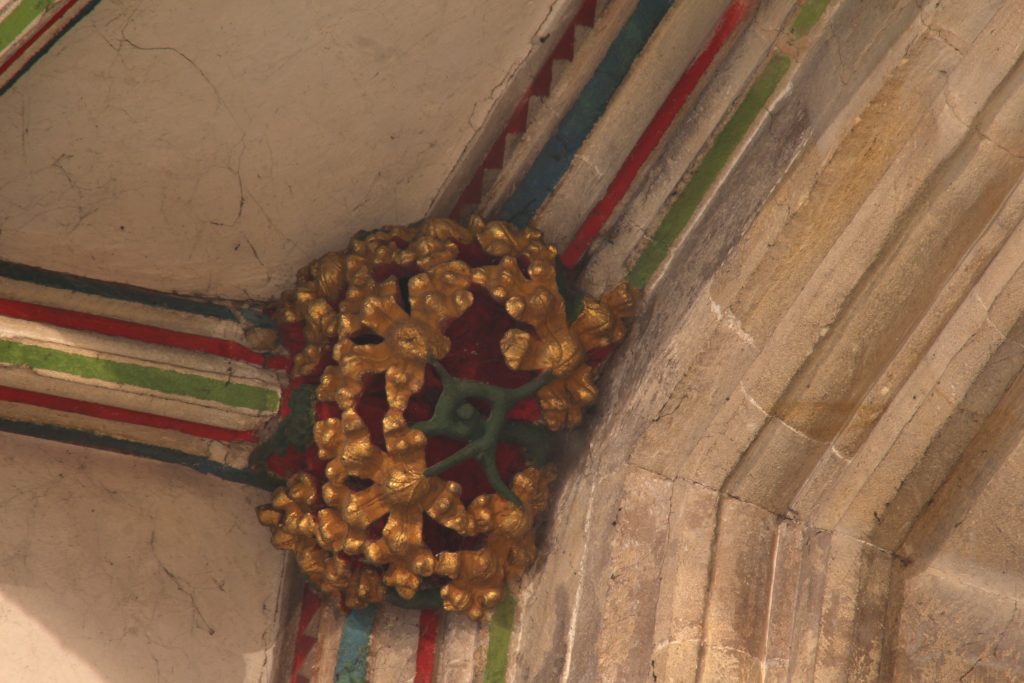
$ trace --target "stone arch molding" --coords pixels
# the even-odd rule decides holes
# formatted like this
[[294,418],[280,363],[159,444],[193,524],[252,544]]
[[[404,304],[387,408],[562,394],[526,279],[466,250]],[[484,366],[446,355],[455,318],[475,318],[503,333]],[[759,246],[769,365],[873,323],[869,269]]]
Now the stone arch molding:
[[512,668],[514,680],[952,680],[987,675],[1006,681],[1020,675],[1017,601],[1023,567],[1018,559],[1015,474],[1021,465],[1022,274],[1022,78],[1019,7],[998,3],[966,9],[894,2],[867,11],[842,4],[831,11],[740,156],[683,234],[681,245],[653,281],[646,315],[610,378],[610,401],[580,449],[588,451],[553,506],[561,525],[551,530],[548,558],[527,588]]

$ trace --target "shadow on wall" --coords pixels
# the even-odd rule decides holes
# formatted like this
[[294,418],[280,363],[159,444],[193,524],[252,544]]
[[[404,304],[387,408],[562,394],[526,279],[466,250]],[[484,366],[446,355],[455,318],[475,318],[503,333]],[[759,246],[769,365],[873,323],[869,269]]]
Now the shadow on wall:
[[277,638],[284,555],[270,547],[265,530],[256,523],[253,511],[269,494],[188,471],[177,466],[19,436],[0,434],[0,505],[4,521],[0,547],[0,680],[93,683],[272,681],[275,666],[273,648]]
[[1004,408],[993,411],[979,437],[970,446],[911,534],[912,561],[904,567],[898,583],[900,612],[894,647],[892,680],[899,681],[938,680],[1018,681],[1024,668],[1024,557],[1024,511],[1019,504],[1021,484],[1024,479],[1024,450],[1021,446],[1022,425],[1017,408],[1022,387],[1019,378],[1008,393]]

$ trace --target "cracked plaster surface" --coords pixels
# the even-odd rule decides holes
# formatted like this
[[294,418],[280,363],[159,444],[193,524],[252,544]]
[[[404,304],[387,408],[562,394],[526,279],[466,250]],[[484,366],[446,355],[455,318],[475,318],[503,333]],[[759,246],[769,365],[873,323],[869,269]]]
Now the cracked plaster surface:
[[0,101],[0,258],[53,269],[159,289],[230,298],[270,298],[291,281],[295,270],[328,249],[342,248],[354,231],[421,218],[517,68],[540,41],[546,19],[563,0],[520,3],[466,0],[364,3],[303,3],[286,8],[266,1],[214,3],[125,0],[104,0]]
[[6,526],[0,538],[0,642],[4,642],[0,681],[64,681],[108,683],[224,681],[270,682],[274,667],[273,648],[278,636],[278,608],[284,557],[268,544],[265,531],[255,521],[253,507],[265,501],[267,493],[198,474],[177,466],[0,433],[0,506]]

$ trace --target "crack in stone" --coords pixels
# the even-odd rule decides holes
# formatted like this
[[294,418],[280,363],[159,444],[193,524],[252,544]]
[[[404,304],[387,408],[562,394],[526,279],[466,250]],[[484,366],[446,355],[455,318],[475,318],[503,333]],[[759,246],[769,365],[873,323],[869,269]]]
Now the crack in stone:
[[246,192],[241,172],[242,166],[242,160],[247,149],[246,141],[247,133],[243,131],[242,136],[239,142],[240,148],[234,168],[230,167],[226,169],[235,175],[238,187],[239,199],[236,215],[231,223],[227,224],[216,221],[210,221],[211,224],[220,227],[235,227],[242,216],[246,200]]
[[712,583],[719,558],[718,545],[721,531],[722,513],[725,496],[721,496],[715,506],[714,520],[709,545],[711,552],[707,564],[701,610],[701,633],[697,656],[697,680],[704,680],[707,663],[707,657],[710,646],[710,624],[706,616],[709,612],[711,604]]
[[925,28],[925,33],[932,35],[936,38],[959,54],[960,56],[964,56],[965,53],[963,48],[953,43],[950,37],[955,35],[948,31],[937,27],[925,20],[923,15],[920,12],[917,17],[922,26]]
[[253,255],[260,264],[260,265],[265,267],[265,265],[251,241],[248,236],[243,234],[243,238],[251,249]]
[[[1024,159],[1024,155],[1013,151],[1002,144],[981,130],[976,121],[966,121],[963,116],[950,99],[952,92],[947,88],[943,91],[943,95],[946,106],[953,118],[963,126],[965,130],[976,134],[981,138],[1012,157],[1018,159]],[[993,91],[980,109],[976,118],[982,114],[991,102],[995,91]]]
[[150,538],[150,545],[153,556],[164,573],[174,584],[178,590],[189,598],[195,615],[198,619],[204,629],[212,636],[217,632],[203,614],[198,605],[194,591],[186,582],[175,574],[165,565],[157,552],[155,542],[155,531]]
[[19,89],[20,101],[20,116],[21,118],[20,133],[22,156],[25,163],[28,164],[27,147],[27,134],[29,130],[26,99],[26,96]]
[[849,84],[847,73],[849,68],[843,54],[842,44],[835,32],[835,27],[833,22],[829,21],[827,24],[828,31],[830,38],[827,42],[834,47],[834,51],[840,67],[836,71],[840,81],[844,86]]
[[143,46],[136,43],[126,36],[126,31],[135,14],[136,8],[120,30],[121,43],[118,47],[118,52],[125,43],[138,51],[165,51],[174,53],[190,64],[210,88],[218,102],[218,106],[223,108],[228,114],[238,129],[242,131],[242,127],[232,111],[227,105],[217,87],[202,68],[190,57],[177,48],[170,46]]
[[73,155],[62,153],[52,162],[50,166],[57,169],[63,176],[68,184],[69,188],[76,194],[77,198],[76,206],[77,218],[75,222],[66,233],[72,234],[81,226],[85,219],[98,211],[98,207],[94,207],[88,210],[84,207],[81,189],[72,175],[61,163],[66,159],[72,159]]
[[1012,614],[997,637],[991,640],[982,652],[970,666],[957,680],[963,682],[974,670],[982,661],[988,658],[993,654],[1015,620],[1019,609],[1019,601],[1015,600]]

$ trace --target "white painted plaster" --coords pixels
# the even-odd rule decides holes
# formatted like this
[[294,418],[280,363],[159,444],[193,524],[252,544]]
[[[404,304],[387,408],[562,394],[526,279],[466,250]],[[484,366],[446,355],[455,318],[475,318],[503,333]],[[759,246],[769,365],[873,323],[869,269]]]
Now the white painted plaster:
[[0,681],[33,681],[37,683],[250,682],[272,681],[283,555],[272,548],[252,509],[269,494],[188,471],[183,467],[8,434],[0,433],[0,505],[5,525],[0,544]]
[[484,0],[274,3],[267,0],[229,0],[213,3],[190,0],[104,0],[0,100],[0,258],[159,289],[236,298],[270,298],[291,282],[295,270],[328,249],[344,247],[353,231],[420,219],[519,66],[552,28],[544,21],[569,0]]

